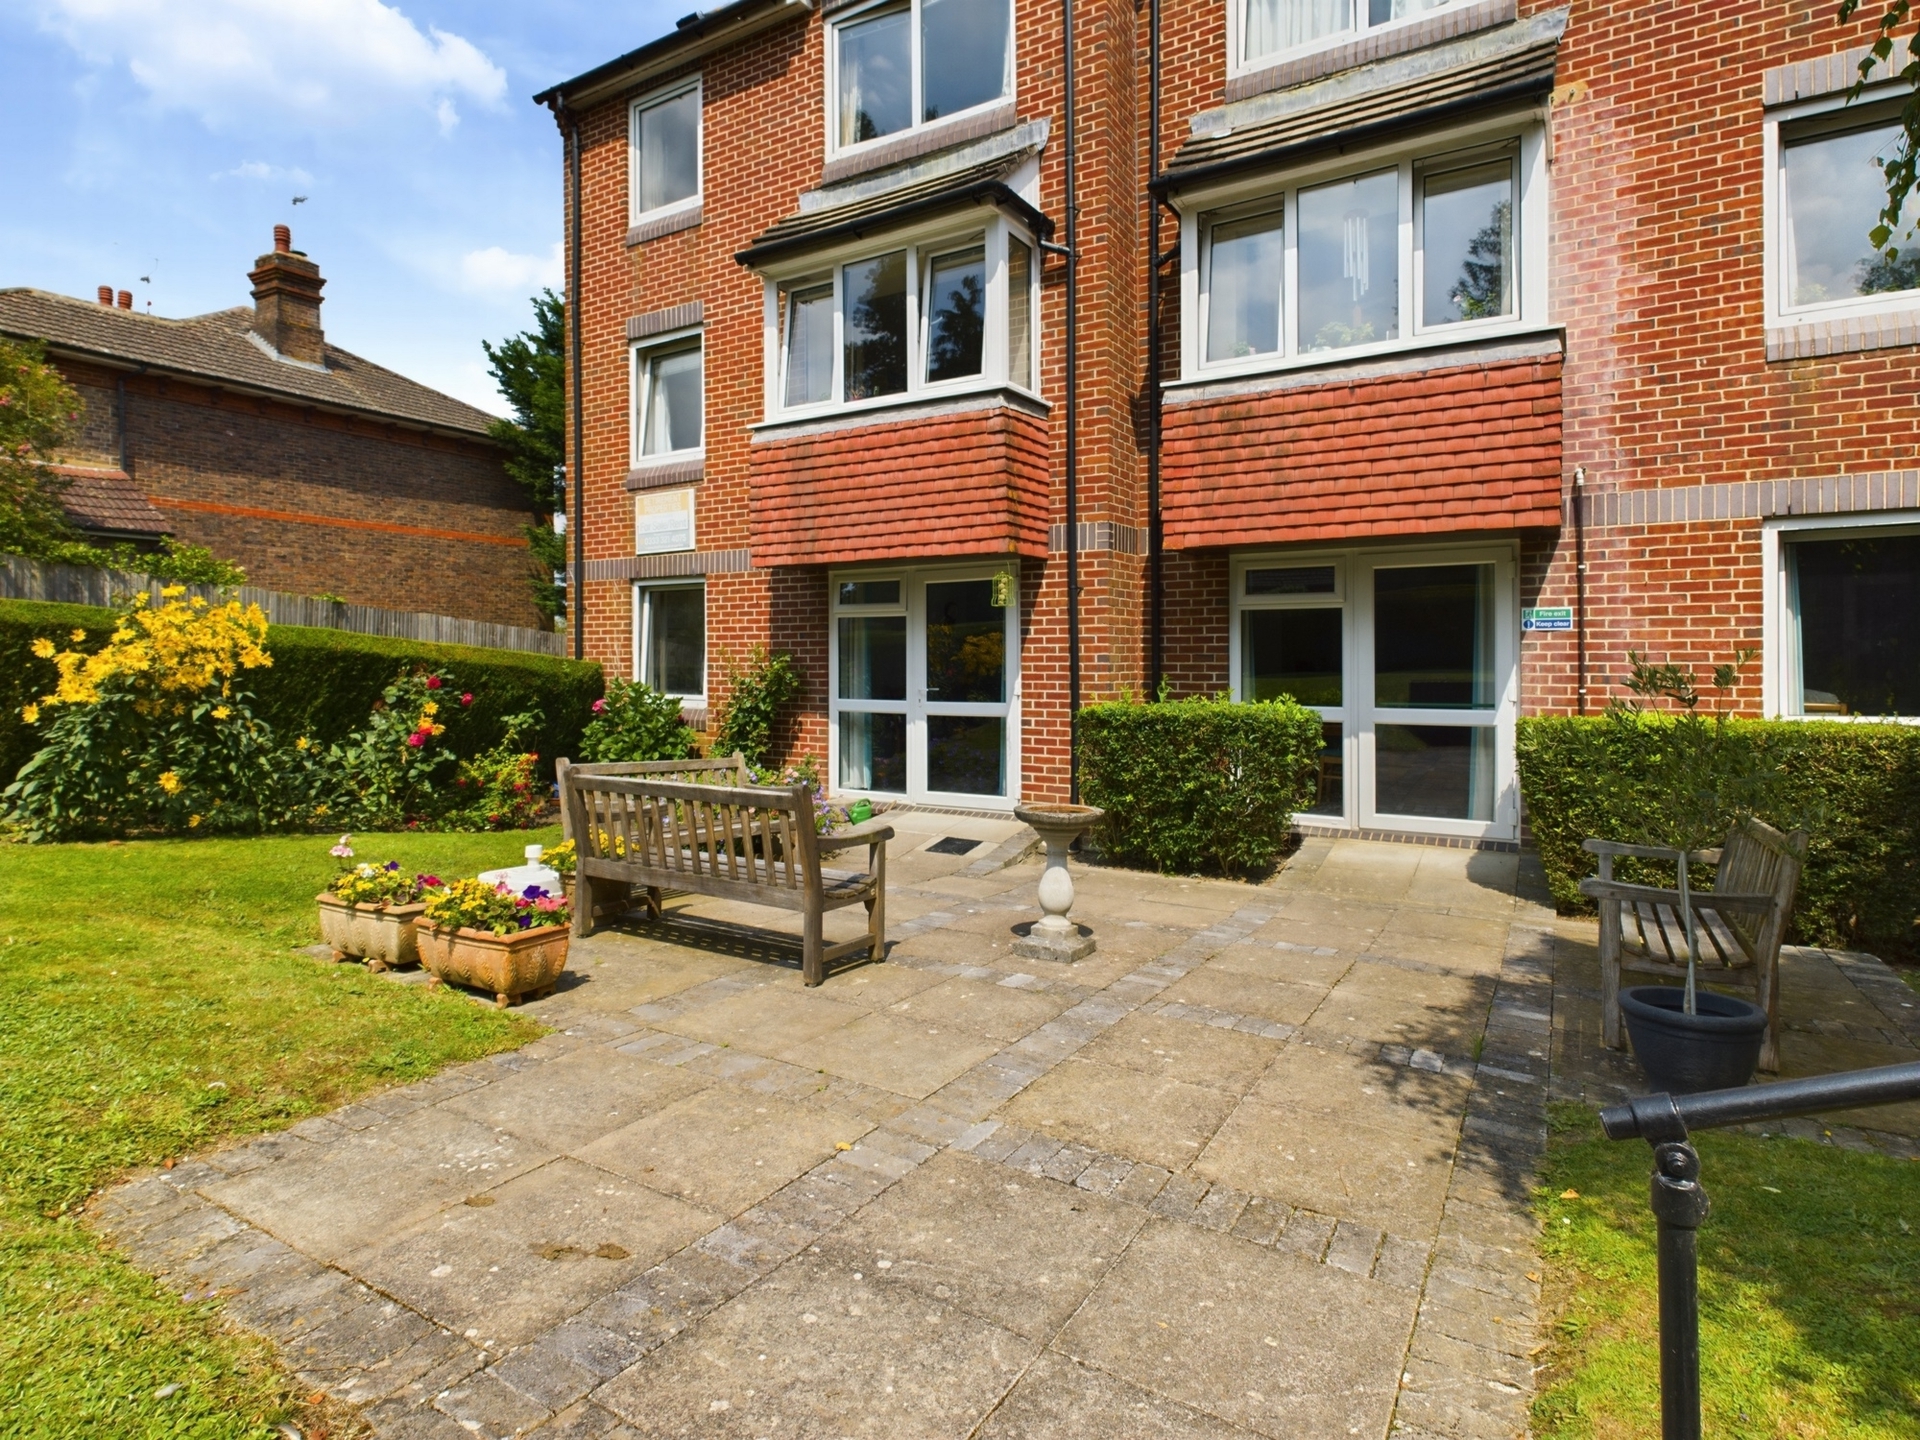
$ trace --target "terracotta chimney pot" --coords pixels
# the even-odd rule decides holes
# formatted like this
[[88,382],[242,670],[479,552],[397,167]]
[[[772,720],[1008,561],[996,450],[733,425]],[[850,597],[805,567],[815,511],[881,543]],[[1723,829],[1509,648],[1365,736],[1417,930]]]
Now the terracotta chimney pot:
[[118,308],[130,311],[133,307],[133,297],[130,291],[122,290],[118,292]]
[[291,248],[290,226],[274,226],[274,251],[259,257],[250,275],[256,307],[253,331],[282,358],[317,365],[325,365],[326,349],[320,317],[322,278],[316,264]]
[[108,285],[97,286],[97,300],[100,305],[111,307],[114,303],[114,294],[113,287]]

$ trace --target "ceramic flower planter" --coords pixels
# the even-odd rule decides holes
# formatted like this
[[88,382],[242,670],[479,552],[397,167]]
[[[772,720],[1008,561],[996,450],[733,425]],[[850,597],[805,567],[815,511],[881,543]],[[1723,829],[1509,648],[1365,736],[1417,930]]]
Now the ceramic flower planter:
[[506,935],[465,928],[448,929],[424,921],[417,930],[420,961],[438,980],[494,993],[496,1004],[503,1007],[530,996],[539,996],[551,990],[564,970],[571,933],[568,925],[542,926]]
[[425,909],[424,903],[367,905],[347,903],[331,893],[321,893],[317,898],[322,939],[333,948],[335,959],[363,958],[372,973],[419,963],[420,956],[417,945],[416,926]]

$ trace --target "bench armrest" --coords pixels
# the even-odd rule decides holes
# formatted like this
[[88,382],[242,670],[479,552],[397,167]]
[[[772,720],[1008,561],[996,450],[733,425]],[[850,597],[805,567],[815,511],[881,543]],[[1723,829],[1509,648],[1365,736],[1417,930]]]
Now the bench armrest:
[[874,844],[893,838],[894,830],[890,824],[876,817],[850,829],[819,836],[817,841],[819,852],[823,855],[861,844]]
[[[1595,855],[1632,857],[1664,860],[1677,863],[1680,851],[1672,848],[1637,845],[1590,838],[1582,842],[1582,849]],[[1711,849],[1688,851],[1689,858],[1697,863],[1717,864],[1722,854],[1721,847]]]

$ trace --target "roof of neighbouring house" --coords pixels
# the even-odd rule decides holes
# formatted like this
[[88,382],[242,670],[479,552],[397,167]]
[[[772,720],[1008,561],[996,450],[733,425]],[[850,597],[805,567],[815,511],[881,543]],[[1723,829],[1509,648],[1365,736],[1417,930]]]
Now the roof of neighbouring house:
[[30,288],[0,289],[0,334],[44,341],[52,350],[99,361],[115,368],[153,370],[242,391],[482,438],[496,417],[328,343],[325,368],[283,360],[252,332],[255,310],[245,306],[182,319],[166,318]]
[[59,500],[70,521],[82,530],[132,535],[160,535],[170,533],[172,526],[132,479],[122,472],[93,470],[80,467],[54,466],[54,470],[66,483]]

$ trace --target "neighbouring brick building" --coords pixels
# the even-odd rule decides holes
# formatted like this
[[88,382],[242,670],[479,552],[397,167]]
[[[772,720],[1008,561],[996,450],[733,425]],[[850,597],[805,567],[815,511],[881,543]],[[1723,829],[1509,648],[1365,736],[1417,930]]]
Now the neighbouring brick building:
[[333,594],[351,602],[505,624],[543,626],[525,577],[531,566],[522,529],[532,518],[526,494],[504,472],[500,447],[486,434],[492,416],[329,344],[320,325],[322,274],[278,225],[273,249],[250,272],[255,305],[177,320],[137,312],[128,292],[101,286],[96,303],[27,288],[0,289],[0,335],[39,341],[85,403],[81,435],[60,470],[70,483],[62,500],[77,528],[96,539],[151,546],[168,534],[241,564],[253,585],[298,594]]
[[577,589],[585,653],[706,707],[752,644],[791,650],[809,686],[788,753],[822,756],[836,790],[990,809],[1070,790],[1069,704],[1135,690],[1296,697],[1323,710],[1329,733],[1313,826],[1509,844],[1519,832],[1513,737],[1520,714],[1602,708],[1633,650],[1707,669],[1745,646],[1760,652],[1734,700],[1748,714],[1920,714],[1920,264],[1871,252],[1882,157],[1894,153],[1898,86],[1844,100],[1869,29],[1839,30],[1826,6],[1381,0],[1082,0],[1074,5],[1071,121],[1061,5],[1020,0],[738,0],[544,94],[568,139],[571,282],[578,286]]

